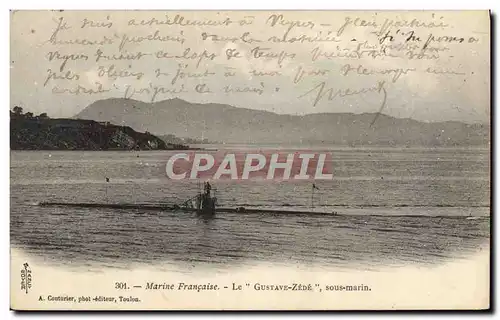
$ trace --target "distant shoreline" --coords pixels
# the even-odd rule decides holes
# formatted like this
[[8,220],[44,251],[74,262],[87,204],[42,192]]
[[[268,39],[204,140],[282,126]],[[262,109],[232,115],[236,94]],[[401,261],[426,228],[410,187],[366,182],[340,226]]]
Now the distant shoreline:
[[399,146],[386,146],[382,145],[376,146],[353,146],[355,147],[340,145],[312,145],[308,146],[288,144],[290,145],[278,145],[240,144],[236,145],[230,144],[221,144],[219,145],[209,145],[205,147],[192,146],[188,146],[184,149],[142,149],[138,150],[132,149],[103,149],[99,150],[91,149],[16,149],[10,148],[10,151],[68,151],[117,152],[145,152],[168,151],[202,151],[211,152],[228,150],[259,150],[257,149],[266,150],[274,149],[278,150],[321,150],[341,151],[384,150],[456,150],[469,150],[486,151],[490,152],[491,148],[487,146],[471,145],[473,146],[416,146],[405,147]]
[[[319,145],[368,146],[377,145],[401,147],[424,146],[465,146],[474,145],[487,146],[491,139],[491,132],[489,124],[469,124],[455,121],[437,122],[422,122],[407,118],[397,118],[381,113],[328,113],[300,115],[284,115],[262,110],[241,108],[230,105],[211,103],[202,104],[189,102],[178,98],[151,103],[147,103],[125,98],[110,98],[95,101],[77,114],[74,118],[105,121],[121,125],[126,125],[136,130],[147,130],[160,137],[165,136],[167,142],[193,145],[200,141],[204,144],[220,143],[231,144],[264,144]],[[376,122],[372,123],[375,116]]]

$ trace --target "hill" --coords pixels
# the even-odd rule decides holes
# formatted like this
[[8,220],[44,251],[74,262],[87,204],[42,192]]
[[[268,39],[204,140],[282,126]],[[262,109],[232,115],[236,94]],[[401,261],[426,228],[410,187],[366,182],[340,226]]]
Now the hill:
[[380,114],[372,126],[376,114],[329,113],[300,115],[287,115],[258,110],[239,108],[228,105],[211,103],[205,104],[191,103],[177,98],[153,103],[147,103],[131,99],[113,98],[94,102],[78,114],[75,118],[108,121],[115,124],[131,126],[135,130],[152,132],[159,135],[172,134],[179,137],[187,137],[232,143],[274,143],[360,145],[400,145],[435,146],[487,145],[490,140],[490,127],[486,124],[467,124],[459,122],[421,122],[411,119],[402,119]]
[[99,122],[88,120],[37,118],[27,118],[19,115],[11,117],[10,126],[10,142],[11,150],[156,150],[179,149],[185,149],[188,147],[181,145],[169,145],[159,138],[147,132],[144,133],[138,132],[127,126],[119,126],[104,122]]

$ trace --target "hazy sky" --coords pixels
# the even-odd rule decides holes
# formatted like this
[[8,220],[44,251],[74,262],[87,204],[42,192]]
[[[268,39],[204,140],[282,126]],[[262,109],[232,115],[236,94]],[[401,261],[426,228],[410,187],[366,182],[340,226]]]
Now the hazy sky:
[[[193,102],[212,102],[225,103],[240,107],[273,111],[278,113],[301,114],[324,112],[377,112],[383,104],[384,113],[398,117],[409,117],[426,121],[457,120],[471,122],[489,122],[490,72],[489,20],[488,12],[355,12],[282,12],[283,16],[272,25],[274,12],[149,12],[19,11],[11,14],[11,108],[16,104],[35,113],[47,112],[52,117],[73,116],[95,100],[112,97],[123,97],[128,85],[137,89],[153,86],[177,88],[182,84],[189,90],[202,83],[210,87],[213,93],[158,94],[156,101],[177,97]],[[358,44],[366,51],[369,45],[380,54],[382,45],[393,45],[384,51],[400,55],[396,58],[365,55],[360,59],[339,57],[313,59],[314,52],[339,53],[354,52]],[[293,22],[287,39],[303,36],[336,37],[337,41],[278,43],[268,42],[270,36],[282,37]],[[94,95],[52,94],[53,87],[74,89],[79,86],[96,89],[96,81],[111,91]],[[432,35],[428,48],[442,48],[437,59],[408,59],[408,47],[418,53]],[[105,55],[146,53],[140,60],[95,61],[98,49]],[[206,51],[207,56],[196,69],[197,59],[155,59],[158,52],[181,56],[188,47],[188,56]],[[178,79],[175,85],[170,84],[180,65],[188,62],[187,71],[208,74],[204,78]],[[225,85],[241,88],[248,87],[264,89],[264,93],[225,93]],[[272,52],[285,57],[280,64],[277,59],[255,58],[251,50],[258,46],[264,54]],[[111,78],[104,73],[112,64],[118,70],[127,71],[135,76]],[[87,55],[87,59],[69,60],[60,73],[61,60],[56,58],[56,51],[61,55]],[[321,75],[305,77],[297,83],[292,82],[300,70],[316,70]],[[329,101],[327,94],[314,106],[322,82],[325,90],[339,93]],[[78,40],[93,41],[111,39],[112,43],[91,45],[60,43]],[[66,76],[72,80],[49,79],[44,87],[49,68],[57,77]],[[280,76],[256,76],[252,71],[280,72]],[[227,59],[227,49],[239,51],[242,57]],[[69,28],[53,35],[61,19]],[[237,39],[233,41],[216,41],[207,34]],[[134,94],[133,99],[149,101],[150,94]],[[228,26],[206,26],[226,19],[231,19]],[[133,27],[129,25],[132,18],[137,25],[142,20],[151,24]],[[243,42],[239,38],[246,32],[246,41],[252,38],[262,42]],[[188,19],[204,26],[186,26]],[[168,21],[169,25],[157,25],[153,20]],[[396,51],[397,46],[406,43],[406,50]],[[229,69],[236,74],[231,77],[223,76]],[[381,45],[380,31],[388,36]],[[393,82],[395,73],[405,71],[400,77]],[[428,27],[431,22],[436,25],[440,23],[447,27]],[[91,26],[99,20],[104,27]],[[171,39],[185,39],[182,44]],[[429,69],[445,73],[433,74]],[[240,26],[241,19],[249,23]],[[361,76],[356,72],[371,73]],[[456,43],[462,36],[465,41]],[[210,54],[217,55],[212,61]],[[356,90],[365,92],[351,94]]]

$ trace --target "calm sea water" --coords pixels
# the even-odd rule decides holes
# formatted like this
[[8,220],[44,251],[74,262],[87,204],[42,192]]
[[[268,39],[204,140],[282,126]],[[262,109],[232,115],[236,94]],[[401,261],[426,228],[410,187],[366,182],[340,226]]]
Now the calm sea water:
[[[42,207],[37,205],[40,201],[132,203],[160,202],[179,203],[195,194],[199,188],[196,182],[172,182],[165,177],[165,164],[171,152],[129,152],[11,151],[11,246],[35,255],[48,263],[92,267],[126,267],[132,264],[172,264],[182,266],[208,265],[221,267],[263,262],[281,264],[346,266],[363,268],[414,263],[432,264],[467,256],[480,250],[489,250],[490,224],[489,149],[355,148],[332,148],[334,180],[315,182],[319,188],[313,198],[315,210],[327,213],[335,210],[339,215],[305,215],[222,213],[208,221],[187,213],[99,209]],[[311,182],[270,182],[266,181],[226,182],[213,182],[220,206],[295,209],[311,208]]]

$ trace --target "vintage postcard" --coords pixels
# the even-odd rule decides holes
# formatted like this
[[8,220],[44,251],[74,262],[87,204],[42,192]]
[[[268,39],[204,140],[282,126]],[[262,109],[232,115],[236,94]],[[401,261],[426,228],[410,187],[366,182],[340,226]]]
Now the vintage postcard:
[[490,308],[490,12],[481,11],[12,11],[10,15],[10,174],[11,308],[15,310],[408,310],[465,309],[482,310]]

